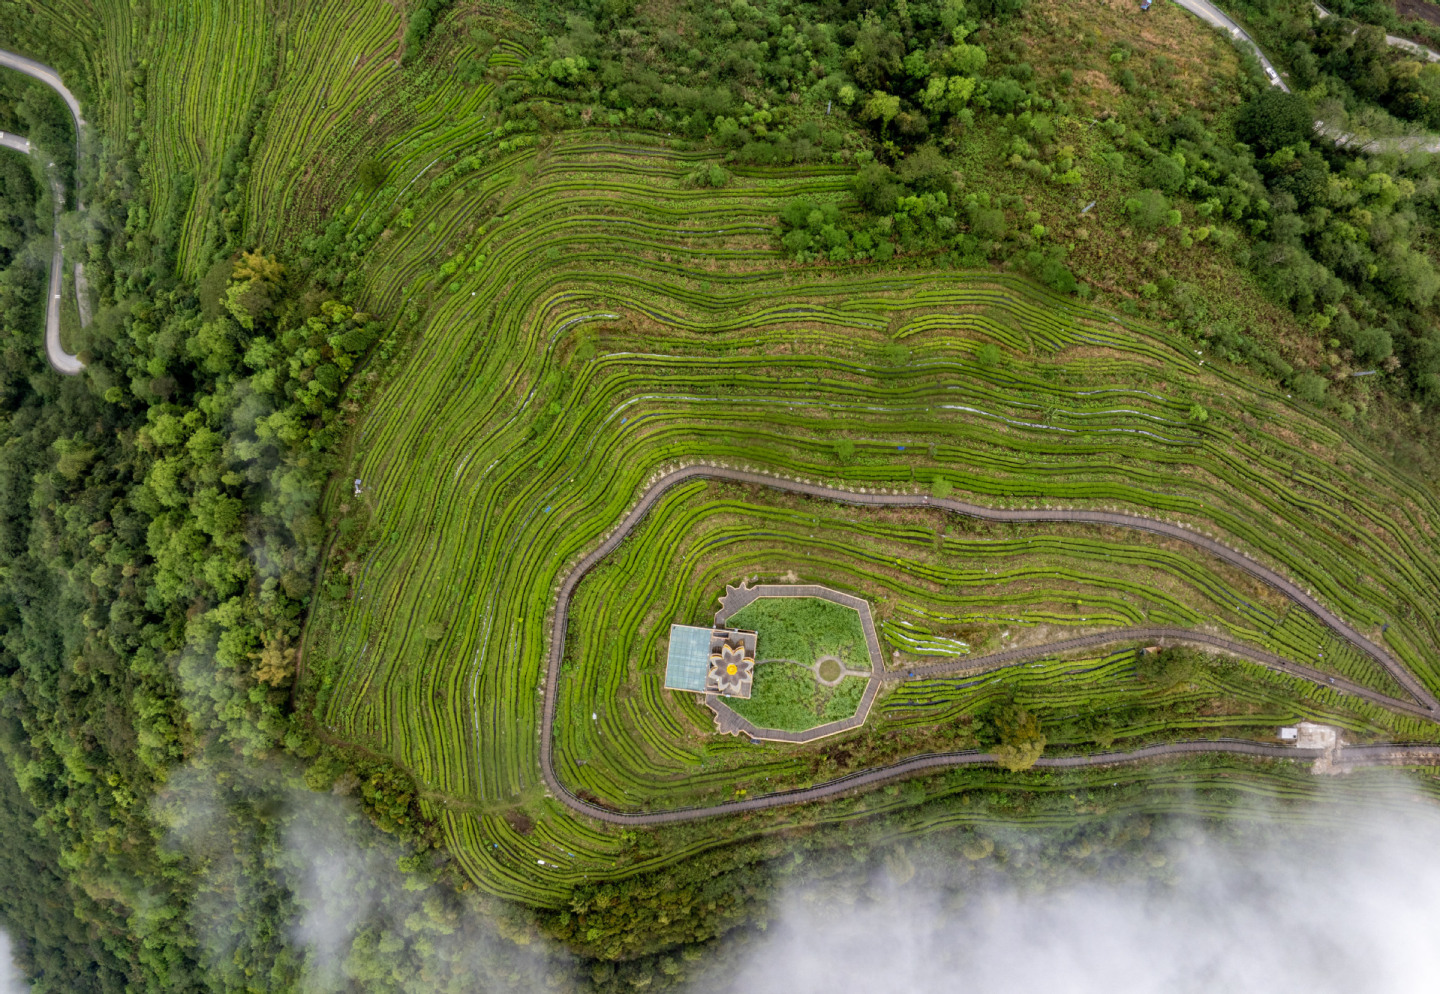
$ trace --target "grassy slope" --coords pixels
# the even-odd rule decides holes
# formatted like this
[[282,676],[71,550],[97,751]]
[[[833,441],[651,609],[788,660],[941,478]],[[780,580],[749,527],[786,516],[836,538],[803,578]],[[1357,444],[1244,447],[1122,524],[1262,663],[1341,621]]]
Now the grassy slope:
[[752,697],[748,700],[736,699],[728,702],[735,711],[759,727],[801,731],[829,722],[849,717],[854,714],[865,686],[865,680],[848,676],[838,686],[831,688],[820,685],[808,669],[787,662],[772,662],[757,667]]
[[[1272,735],[1275,723],[1317,713],[1366,735],[1419,735],[1425,729],[1368,707],[1362,711],[1326,690],[1271,676],[1248,664],[1216,665],[1197,683],[1164,695],[1136,682],[1128,657],[1035,664],[998,674],[929,680],[887,692],[866,729],[829,744],[797,750],[749,749],[714,733],[711,717],[689,694],[663,691],[661,643],[671,621],[707,604],[723,581],[743,574],[771,581],[786,573],[865,596],[880,616],[962,633],[975,647],[988,650],[1147,621],[1232,631],[1244,638],[1266,611],[1282,608],[1268,592],[1178,549],[1163,557],[1114,535],[992,528],[969,530],[939,514],[869,512],[718,485],[692,487],[664,502],[616,555],[583,583],[572,610],[572,642],[557,727],[566,779],[591,794],[629,805],[690,805],[718,799],[737,784],[792,785],[920,751],[970,745],[969,718],[1008,690],[1042,713],[1057,742],[1082,743],[1107,728],[1120,738],[1148,738],[1168,727],[1213,734]],[[1293,639],[1287,615],[1262,641]],[[894,646],[899,669],[927,660]],[[1389,683],[1374,667],[1362,664],[1360,678]]]
[[[1012,32],[1015,41],[1012,59],[1030,61],[1075,108],[1072,118],[1061,122],[1055,143],[1071,146],[1086,175],[1085,187],[1069,188],[1034,182],[1024,173],[1007,166],[1006,139],[987,129],[960,152],[968,187],[1019,195],[1055,237],[1071,248],[1070,264],[1078,276],[1096,288],[1098,306],[1114,307],[1127,300],[1154,314],[1160,305],[1141,296],[1140,287],[1170,276],[1195,286],[1214,320],[1232,320],[1279,344],[1295,365],[1317,366],[1323,345],[1287,311],[1271,304],[1248,273],[1237,268],[1224,251],[1202,243],[1184,249],[1175,238],[1139,235],[1124,224],[1123,202],[1129,193],[1102,158],[1115,147],[1092,123],[1103,118],[1168,120],[1188,110],[1210,124],[1241,101],[1229,79],[1239,72],[1239,58],[1225,36],[1174,3],[1158,3],[1142,16],[1131,0],[1090,0],[1078,4],[1055,0],[1033,0]],[[1196,227],[1207,222],[1176,197],[1186,225]],[[1137,90],[1127,93],[1115,80],[1126,69],[1136,76]],[[1073,74],[1069,87],[1058,82],[1061,71]],[[1133,155],[1124,168],[1134,170]]]
[[731,617],[727,623],[732,627],[756,631],[760,641],[757,648],[758,660],[787,659],[808,666],[823,656],[834,656],[853,668],[868,668],[869,662],[859,612],[820,598],[761,598]]

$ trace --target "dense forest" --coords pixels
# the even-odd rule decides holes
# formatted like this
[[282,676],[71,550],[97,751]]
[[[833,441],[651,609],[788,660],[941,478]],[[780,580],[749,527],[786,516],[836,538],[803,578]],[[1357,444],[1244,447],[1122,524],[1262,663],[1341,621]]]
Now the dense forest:
[[[339,759],[294,718],[290,697],[300,628],[323,532],[314,507],[349,403],[344,383],[381,326],[271,258],[216,241],[214,266],[196,286],[171,276],[173,221],[151,242],[131,205],[138,187],[134,148],[102,165],[109,179],[91,199],[86,232],[89,279],[111,303],[101,310],[85,377],[65,380],[45,371],[38,319],[49,251],[50,201],[26,157],[0,152],[5,228],[0,289],[4,296],[0,437],[0,629],[0,749],[21,793],[5,795],[6,837],[28,840],[15,851],[14,878],[30,885],[6,887],[2,914],[25,937],[21,957],[47,990],[202,989],[222,962],[237,975],[212,976],[217,990],[243,985],[258,961],[277,971],[269,990],[293,984],[301,966],[280,951],[294,865],[259,842],[288,831],[280,799],[305,785],[333,787],[362,798],[379,824],[411,839],[399,852],[417,859],[430,845],[412,815],[413,788],[398,770]],[[50,161],[65,162],[74,140],[64,108],[28,84],[4,104],[0,127],[29,133]],[[251,886],[261,924],[235,938],[222,959],[205,947],[185,910],[241,884]],[[204,806],[222,815],[197,828],[184,816],[167,822],[165,803],[200,781],[222,792]],[[203,857],[176,839],[207,831]],[[231,878],[215,877],[213,861],[227,851]]]
[[[213,224],[204,278],[186,282],[174,274],[182,198],[160,205],[159,237],[150,237],[140,200],[141,139],[117,135],[91,173],[75,162],[68,114],[47,89],[0,75],[0,129],[29,135],[89,203],[82,250],[101,307],[81,379],[49,373],[39,343],[53,204],[38,160],[0,148],[0,752],[13,776],[0,777],[0,829],[7,841],[0,912],[39,991],[663,989],[700,974],[700,948],[742,922],[763,919],[769,894],[800,862],[777,840],[726,851],[676,870],[576,894],[570,908],[535,913],[477,896],[440,847],[406,771],[331,741],[309,719],[297,672],[305,615],[316,598],[345,595],[318,582],[329,536],[317,508],[347,429],[396,333],[394,316],[359,312],[336,231],[264,253]],[[1440,405],[1439,167],[1431,156],[1338,149],[1312,126],[1331,107],[1358,121],[1367,109],[1440,131],[1440,72],[1385,46],[1381,30],[1339,15],[1315,24],[1281,5],[1236,5],[1280,45],[1297,93],[1272,90],[1254,65],[1230,114],[1117,115],[1096,122],[1084,156],[1058,137],[1056,121],[1074,110],[1072,69],[1016,56],[1024,0],[950,0],[882,5],[774,0],[641,7],[623,0],[596,0],[570,9],[532,9],[536,58],[501,78],[484,58],[452,70],[498,81],[494,108],[507,134],[606,124],[685,136],[710,155],[690,182],[723,187],[731,169],[843,164],[852,177],[843,203],[791,200],[775,218],[774,245],[801,266],[889,263],[1021,269],[1063,293],[1091,295],[1080,250],[1050,235],[1023,202],[964,178],[954,157],[983,142],[1003,148],[996,165],[1039,185],[1117,190],[1121,211],[1106,222],[1140,237],[1214,246],[1295,317],[1325,358],[1317,367],[1297,365],[1257,329],[1221,317],[1184,279],[1158,276],[1118,306],[1165,321],[1349,419],[1352,373],[1375,373],[1422,433]],[[1118,821],[1060,834],[1014,865],[1037,877],[1079,842],[1115,853],[1116,866],[1145,866],[1151,821]],[[811,866],[862,862],[901,878],[909,856],[885,845],[883,818],[810,840]],[[404,53],[413,61],[445,23],[445,3],[410,3]],[[248,144],[227,158],[216,209],[244,182]],[[997,843],[965,832],[945,843],[977,867]],[[1112,82],[1144,103],[1147,87],[1117,50]],[[992,736],[1000,740],[1029,716],[1007,711]],[[297,953],[296,935],[325,954]]]

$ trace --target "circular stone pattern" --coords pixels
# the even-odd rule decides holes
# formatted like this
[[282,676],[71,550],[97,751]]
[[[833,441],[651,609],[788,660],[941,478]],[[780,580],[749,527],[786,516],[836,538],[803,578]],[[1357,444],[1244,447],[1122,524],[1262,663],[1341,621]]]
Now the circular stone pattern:
[[727,698],[724,702],[729,708],[759,728],[800,732],[852,717],[856,712],[868,681],[865,677],[847,676],[835,686],[825,686],[817,680],[811,668],[784,661],[774,661],[756,665],[752,695],[749,699]]

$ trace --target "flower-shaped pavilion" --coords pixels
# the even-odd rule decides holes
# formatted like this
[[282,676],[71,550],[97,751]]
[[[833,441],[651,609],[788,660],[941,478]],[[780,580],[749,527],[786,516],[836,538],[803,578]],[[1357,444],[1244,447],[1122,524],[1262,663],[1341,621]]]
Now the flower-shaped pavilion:
[[727,641],[718,646],[718,652],[712,651],[706,678],[706,690],[726,696],[750,698],[753,679],[754,656],[747,656],[747,649],[743,642],[732,644]]
[[718,627],[672,625],[666,667],[665,688],[748,699],[752,691],[757,642],[756,632]]

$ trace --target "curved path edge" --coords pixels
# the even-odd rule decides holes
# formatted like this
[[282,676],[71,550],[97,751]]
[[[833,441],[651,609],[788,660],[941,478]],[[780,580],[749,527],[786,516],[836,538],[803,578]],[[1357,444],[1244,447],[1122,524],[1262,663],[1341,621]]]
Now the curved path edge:
[[751,586],[743,582],[739,587],[728,586],[714,617],[716,628],[727,625],[730,617],[758,599],[765,597],[817,597],[855,610],[859,616],[869,662],[865,689],[854,714],[798,732],[756,725],[729,706],[718,694],[705,693],[704,704],[715,712],[719,731],[728,734],[744,734],[758,740],[792,743],[807,743],[861,726],[868,720],[869,712],[880,690],[880,677],[884,669],[882,652],[869,603],[863,598],[818,584],[762,584]]
[[[77,375],[85,368],[78,356],[65,352],[60,339],[60,303],[63,286],[63,246],[60,229],[60,218],[64,202],[64,188],[52,169],[50,173],[54,207],[53,249],[47,298],[45,341],[47,359],[54,370],[65,375]],[[45,84],[61,96],[73,118],[76,140],[76,170],[80,164],[81,135],[84,124],[78,100],[64,84],[56,70],[39,62],[6,50],[0,50],[0,66],[18,71]],[[82,327],[88,326],[90,314],[89,301],[85,298],[86,286],[82,264],[76,262],[74,270],[76,299]],[[23,138],[24,146],[10,141],[2,142],[6,146],[29,154],[34,148]],[[83,212],[83,204],[76,204]]]
[[[813,786],[708,806],[638,813],[616,811],[594,805],[565,792],[559,798],[571,808],[600,821],[624,826],[648,826],[679,823],[820,801],[921,772],[960,767],[996,764],[993,754],[967,751],[922,755],[887,766],[861,771]],[[1040,757],[1033,769],[1076,769],[1126,765],[1146,761],[1194,755],[1234,755],[1265,759],[1313,763],[1327,757],[1327,751],[1230,739],[1214,739],[1159,744],[1132,750],[1087,755]],[[1346,747],[1335,762],[1336,770],[1376,767],[1440,765],[1440,745],[1378,745]]]
[[1110,630],[1039,645],[1018,647],[982,656],[957,658],[950,661],[888,672],[880,676],[883,683],[952,676],[980,676],[1006,668],[1075,651],[1126,642],[1159,643],[1186,643],[1218,649],[1281,672],[1364,699],[1386,708],[1405,712],[1429,721],[1440,720],[1433,710],[1423,705],[1390,696],[1343,677],[1295,662],[1280,655],[1237,640],[1197,630],[1174,627],[1130,627]]
[[[1128,528],[1172,537],[1207,551],[1268,584],[1311,611],[1321,622],[1381,664],[1405,689],[1415,695],[1421,711],[1402,701],[1403,710],[1436,720],[1436,699],[1403,666],[1292,582],[1244,554],[1181,525],[1132,514],[1091,510],[997,509],[953,499],[912,494],[859,492],[726,467],[698,465],[676,469],[658,476],[604,541],[577,563],[558,587],[544,687],[540,749],[542,778],[553,796],[575,811],[608,823],[635,826],[675,823],[814,801],[925,769],[993,763],[992,755],[972,751],[922,756],[888,766],[858,772],[819,785],[707,806],[646,813],[614,811],[580,798],[564,785],[555,769],[553,731],[558,702],[559,676],[565,650],[569,609],[575,590],[585,575],[622,543],[665,492],[686,481],[704,479],[738,482],[850,504],[884,507],[933,507],[984,520],[1021,523],[1064,522]],[[1097,766],[1194,753],[1227,753],[1279,759],[1316,760],[1324,751],[1232,740],[1167,743],[1131,751],[1081,756],[1041,757],[1036,768],[1067,768]],[[1440,746],[1385,746],[1346,749],[1347,765],[1424,765],[1440,761]],[[1239,643],[1187,631],[1188,639],[1222,647],[1268,663],[1269,657],[1287,663],[1286,671],[1314,679],[1301,671],[1310,669]],[[1126,639],[1124,632],[1186,631],[1171,629],[1130,629],[1074,639],[1090,646],[1090,639]],[[1054,646],[1025,650],[1051,654]]]
[[[1408,38],[1387,34],[1384,38],[1388,46],[1400,48],[1429,62],[1440,62],[1440,53]],[[1332,16],[1332,12],[1317,2],[1312,2],[1312,6],[1316,12],[1317,16],[1322,19]]]
[[1240,641],[1197,630],[1174,627],[1127,627],[1036,645],[1016,647],[981,656],[960,657],[940,663],[917,666],[887,672],[878,667],[869,674],[864,694],[855,715],[797,732],[758,726],[738,714],[716,694],[705,694],[704,705],[716,713],[718,731],[724,734],[743,734],[761,741],[806,744],[863,726],[882,684],[951,677],[978,680],[1001,670],[1074,652],[1122,643],[1161,644],[1185,643],[1209,647],[1372,703],[1434,722],[1438,717],[1422,705],[1393,697],[1340,676],[1332,675]]

